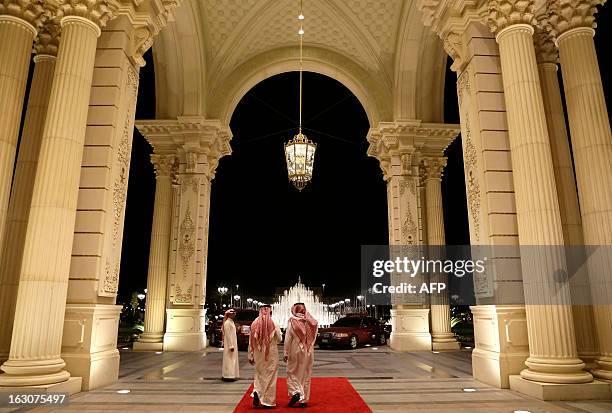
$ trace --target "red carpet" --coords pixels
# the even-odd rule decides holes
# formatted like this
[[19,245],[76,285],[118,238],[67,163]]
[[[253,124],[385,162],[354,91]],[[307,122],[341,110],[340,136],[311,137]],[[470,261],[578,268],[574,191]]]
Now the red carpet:
[[311,397],[307,408],[292,408],[288,407],[289,397],[287,393],[286,378],[279,378],[277,384],[277,407],[271,410],[255,409],[252,405],[252,399],[250,396],[253,387],[251,385],[248,390],[234,410],[234,413],[252,412],[265,411],[278,412],[331,413],[373,413],[346,378],[338,377],[333,378],[312,378],[311,389]]

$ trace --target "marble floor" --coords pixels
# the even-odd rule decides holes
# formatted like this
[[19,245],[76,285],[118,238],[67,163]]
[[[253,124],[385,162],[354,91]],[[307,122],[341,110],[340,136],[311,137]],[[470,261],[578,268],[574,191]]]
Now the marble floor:
[[[470,351],[431,353],[397,353],[384,346],[363,348],[356,350],[317,350],[314,372],[315,376],[346,376],[374,413],[411,413],[424,412],[447,413],[511,413],[518,411],[537,413],[597,413],[612,412],[612,402],[543,402],[511,391],[494,388],[475,381],[471,377]],[[246,361],[246,353],[240,352],[241,381],[226,383],[220,381],[221,352],[215,349],[201,353],[171,353],[135,352],[123,349],[119,382],[105,388],[78,394],[72,397],[68,406],[61,408],[22,409],[18,411],[41,412],[156,412],[192,412],[225,413],[231,412],[251,383],[254,369]],[[279,376],[285,376],[284,363],[280,362]],[[129,389],[129,393],[118,393]],[[0,408],[0,412],[10,411]]]

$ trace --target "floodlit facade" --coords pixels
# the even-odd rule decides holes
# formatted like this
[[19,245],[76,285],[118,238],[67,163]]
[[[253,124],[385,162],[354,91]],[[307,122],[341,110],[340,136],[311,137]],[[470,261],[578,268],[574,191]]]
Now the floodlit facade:
[[[210,188],[220,157],[231,156],[229,119],[242,96],[257,83],[275,74],[297,70],[295,3],[275,0],[6,0],[0,3],[0,257],[0,387],[38,386],[73,393],[117,382],[120,356],[116,346],[120,307],[116,303],[133,128],[137,128],[153,146],[156,188],[147,285],[148,291],[145,330],[135,350],[198,351],[207,346],[204,328]],[[340,80],[361,101],[370,122],[368,154],[379,160],[388,189],[390,245],[445,245],[440,181],[446,164],[444,149],[461,133],[471,242],[475,245],[608,245],[612,244],[612,136],[594,44],[596,7],[602,0],[407,0],[365,1],[320,0],[306,3],[307,37],[304,46],[304,69]],[[491,269],[475,281],[473,376],[480,381],[545,399],[612,399],[612,280],[609,255],[589,260],[586,292],[597,305],[572,305],[572,288],[552,297],[543,274],[565,265],[561,255],[535,263],[518,254],[493,257]],[[430,305],[393,305],[391,347],[397,351],[444,350],[459,348],[451,332],[448,299],[441,298]],[[156,79],[156,120],[134,120],[142,55],[152,46]],[[456,75],[461,125],[443,123],[443,96],[447,57]],[[25,96],[29,64],[35,65],[29,97]],[[543,300],[540,305],[524,305],[526,292]],[[563,98],[556,76],[560,69],[565,87]],[[565,126],[562,97],[567,104],[569,131]],[[21,138],[19,134],[22,112],[26,115]]]

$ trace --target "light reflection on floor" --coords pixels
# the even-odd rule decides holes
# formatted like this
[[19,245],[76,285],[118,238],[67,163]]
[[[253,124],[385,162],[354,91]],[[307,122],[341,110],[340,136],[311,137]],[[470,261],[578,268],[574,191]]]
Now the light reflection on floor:
[[[392,351],[386,345],[373,352],[371,347],[354,350],[316,350],[314,372],[315,376],[346,376],[375,413],[421,413],[425,412],[446,413],[510,413],[523,410],[533,413],[559,413],[580,412],[599,413],[612,411],[612,402],[546,403],[516,393],[488,386],[471,379],[471,350],[435,354],[431,352],[401,353]],[[252,381],[253,367],[248,364],[245,351],[240,353],[241,381],[226,383],[220,380],[222,353],[215,349],[202,353],[167,353],[159,354],[121,350],[120,382],[103,389],[81,393],[73,397],[69,406],[59,409],[36,409],[41,412],[111,412],[116,413],[128,411],[145,412],[191,412],[230,413]],[[281,361],[279,365],[279,376],[285,376],[285,364]],[[129,390],[128,394],[118,394],[122,390]]]

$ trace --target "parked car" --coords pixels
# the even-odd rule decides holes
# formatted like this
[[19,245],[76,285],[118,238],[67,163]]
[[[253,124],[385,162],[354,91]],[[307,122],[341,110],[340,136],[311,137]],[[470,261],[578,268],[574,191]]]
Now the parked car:
[[320,329],[317,335],[317,342],[319,348],[336,347],[347,347],[354,349],[361,345],[370,344],[383,345],[387,343],[388,335],[384,325],[372,317],[360,315],[348,315],[339,319],[332,325],[328,328],[324,328]]
[[239,350],[247,350],[249,342],[250,334],[250,329],[252,322],[256,319],[259,314],[258,310],[248,309],[236,309],[236,315],[235,319],[238,342],[238,346]]

